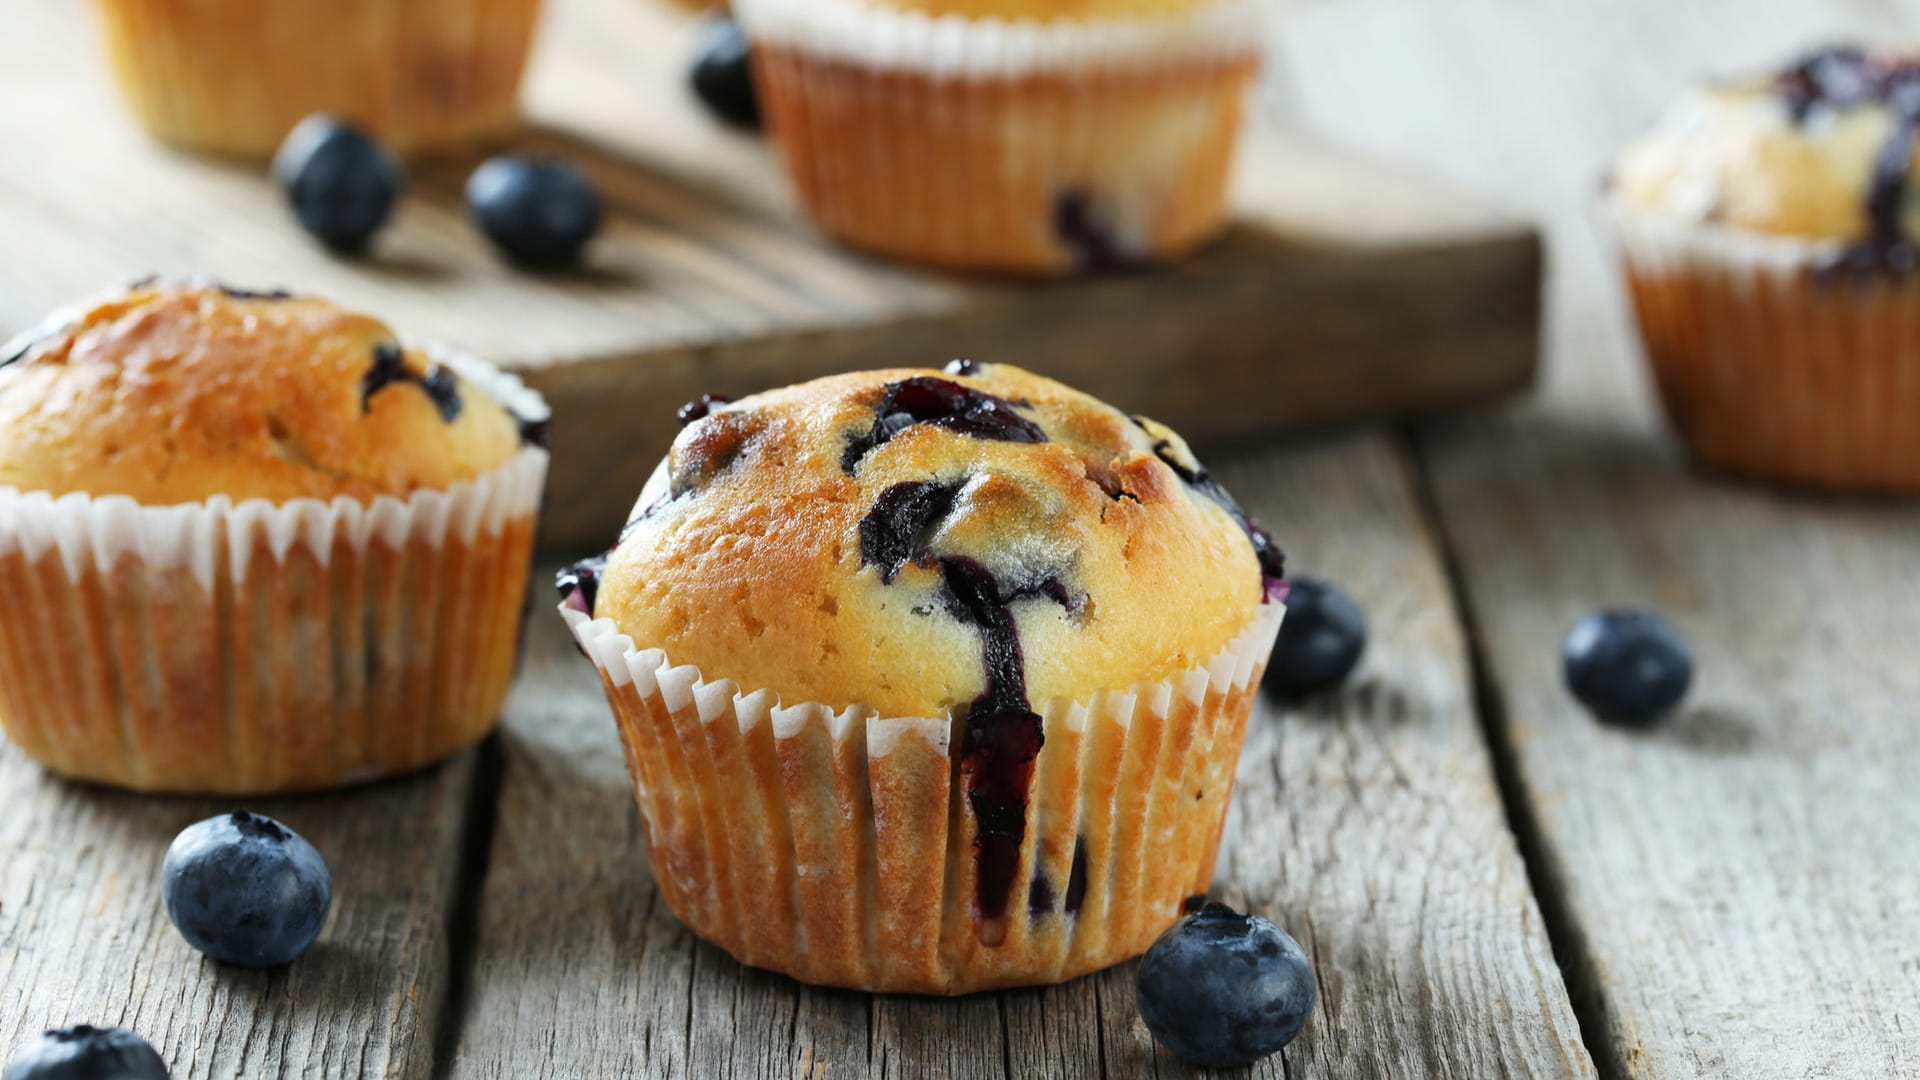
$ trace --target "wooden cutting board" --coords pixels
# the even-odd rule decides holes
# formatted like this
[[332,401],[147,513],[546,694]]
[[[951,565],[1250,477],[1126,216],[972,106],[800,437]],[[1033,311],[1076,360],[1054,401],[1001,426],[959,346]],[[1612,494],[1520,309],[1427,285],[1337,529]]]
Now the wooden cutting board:
[[0,39],[0,144],[11,148],[0,189],[0,332],[21,329],[61,302],[151,273],[209,275],[241,285],[285,285],[377,312],[410,336],[454,342],[522,372],[556,407],[555,462],[543,542],[558,549],[604,546],[674,432],[674,408],[704,391],[733,396],[834,371],[886,365],[938,365],[957,355],[1023,364],[1170,423],[1203,444],[1296,425],[1457,405],[1524,386],[1538,358],[1541,246],[1533,228],[1471,199],[1315,141],[1257,125],[1236,171],[1237,227],[1205,252],[1178,266],[1051,284],[957,278],[889,264],[836,249],[807,226],[764,142],[713,124],[684,88],[692,23],[654,0],[552,0],[527,88],[530,127],[517,146],[564,155],[590,170],[612,213],[584,271],[533,277],[502,265],[465,220],[459,192],[473,159],[417,163],[404,207],[367,260],[335,260],[301,235],[259,164],[201,160],[148,142],[119,108],[81,10],[72,0],[23,0]]

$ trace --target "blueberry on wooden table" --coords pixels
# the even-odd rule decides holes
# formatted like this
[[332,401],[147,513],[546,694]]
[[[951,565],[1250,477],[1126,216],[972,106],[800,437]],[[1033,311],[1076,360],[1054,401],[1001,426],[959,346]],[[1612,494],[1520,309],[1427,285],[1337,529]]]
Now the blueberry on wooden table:
[[1581,619],[1568,634],[1563,645],[1563,669],[1568,688],[1586,708],[1603,721],[1642,727],[1660,719],[1680,704],[1690,686],[1693,670],[1692,653],[1685,639],[1670,622],[1653,611],[1622,609],[1596,612]]
[[79,1026],[45,1032],[24,1045],[0,1075],[0,1080],[168,1080],[169,1072],[163,1059],[146,1041],[128,1029]]
[[251,967],[280,966],[299,958],[320,934],[332,901],[332,880],[326,863],[309,842],[275,820],[242,810],[193,824],[177,836],[165,855],[163,891],[166,912],[189,944],[216,961]]
[[696,95],[715,116],[740,128],[758,129],[762,122],[751,71],[749,43],[737,21],[730,17],[721,16],[710,21],[703,29],[696,41],[694,62],[690,74],[691,85]]
[[504,154],[486,161],[471,176],[464,191],[471,217],[494,245],[510,260],[528,268],[555,268],[577,263],[583,247],[599,228],[602,210],[599,196],[585,176],[573,166],[557,160]]
[[1283,621],[1263,679],[1263,688],[1278,698],[1291,701],[1343,682],[1357,665],[1366,645],[1367,631],[1364,615],[1356,602],[1338,587],[1314,577],[1291,578]]
[[1248,1065],[1281,1049],[1294,1038],[1309,1018],[1317,992],[1311,968],[1299,943],[1262,916],[1241,914],[1223,904],[1211,903],[1166,931],[1147,952],[1138,971],[1137,994],[1142,1019],[1156,1040],[1185,1062],[1216,1069]]
[[404,185],[402,171],[395,159],[363,130],[337,118],[323,114],[308,117],[294,128],[280,147],[271,169],[276,182],[284,189],[302,228],[335,252],[359,252],[388,219]]

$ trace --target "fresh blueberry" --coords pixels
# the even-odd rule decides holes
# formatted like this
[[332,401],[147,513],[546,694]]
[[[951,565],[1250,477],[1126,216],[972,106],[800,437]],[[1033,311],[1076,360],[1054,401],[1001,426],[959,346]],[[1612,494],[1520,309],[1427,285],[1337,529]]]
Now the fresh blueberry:
[[1264,917],[1241,914],[1222,904],[1212,903],[1168,929],[1147,952],[1138,971],[1137,992],[1141,1016],[1153,1037],[1184,1061],[1213,1069],[1248,1065],[1285,1047],[1303,1027],[1314,1005],[1316,990],[1312,970],[1299,944]]
[[170,918],[190,944],[215,960],[250,967],[280,966],[297,959],[318,937],[331,905],[332,883],[326,863],[312,845],[277,821],[241,810],[199,822],[177,835],[164,858],[164,903]]
[[583,247],[600,226],[601,199],[584,175],[571,165],[555,160],[506,155],[487,160],[470,177],[464,194],[471,214],[485,235],[512,261],[533,268],[565,266],[577,262]]
[[1352,672],[1364,650],[1368,635],[1364,615],[1353,599],[1331,583],[1308,577],[1291,578],[1284,618],[1263,679],[1263,688],[1283,700],[1293,700],[1340,683]]
[[758,129],[762,122],[751,71],[749,44],[736,19],[722,16],[711,21],[703,29],[696,43],[696,56],[690,77],[692,89],[714,114],[729,124],[748,129]]
[[1690,647],[1677,629],[1660,615],[1644,610],[1607,610],[1584,616],[1567,635],[1563,647],[1563,671],[1569,689],[1582,704],[1602,720],[1636,726],[1651,724],[1673,710],[1683,699],[1692,680],[1693,662]]
[[331,115],[317,114],[299,122],[280,147],[272,165],[273,176],[286,192],[302,228],[335,252],[352,253],[360,251],[388,219],[403,187],[402,170],[392,156],[364,131]]
[[130,1030],[83,1025],[46,1032],[25,1044],[4,1071],[0,1080],[168,1080],[169,1072],[164,1061],[151,1045]]

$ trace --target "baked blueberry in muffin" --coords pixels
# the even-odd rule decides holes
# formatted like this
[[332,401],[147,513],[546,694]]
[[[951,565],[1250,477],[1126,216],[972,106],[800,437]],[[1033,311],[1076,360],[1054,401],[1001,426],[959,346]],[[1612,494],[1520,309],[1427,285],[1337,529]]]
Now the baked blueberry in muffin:
[[932,993],[1058,980],[1136,955],[1208,881],[1253,687],[1280,615],[1280,553],[1168,429],[1011,366],[966,362],[943,372],[896,370],[843,375],[707,408],[680,433],[611,553],[562,575],[563,609],[603,676],[628,749],[655,869],[670,903],[693,928],[749,961],[824,983]]

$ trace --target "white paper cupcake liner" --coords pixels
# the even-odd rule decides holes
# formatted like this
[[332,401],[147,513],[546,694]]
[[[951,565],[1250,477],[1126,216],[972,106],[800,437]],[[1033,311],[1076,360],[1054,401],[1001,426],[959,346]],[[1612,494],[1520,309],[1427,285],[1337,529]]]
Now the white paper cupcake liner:
[[110,62],[129,110],[156,136],[197,150],[268,157],[299,120],[318,111],[348,117],[374,131],[399,152],[456,147],[511,131],[518,123],[517,95],[541,6],[540,0],[335,0],[329,3],[225,0],[93,0]]
[[1009,80],[1039,73],[1082,70],[1103,66],[1154,66],[1197,58],[1252,54],[1265,29],[1258,0],[1220,0],[1197,11],[1175,15],[1087,20],[1026,21],[929,15],[856,0],[734,0],[733,8],[750,37],[793,47],[813,57],[872,69],[913,71],[944,79]]
[[1187,898],[1208,888],[1253,696],[1285,608],[1262,604],[1250,626],[1208,663],[1169,679],[1039,706],[1045,735],[1033,772],[1013,903],[991,933],[985,933],[975,907],[974,822],[954,750],[963,724],[957,718],[886,718],[856,706],[838,709],[814,701],[788,705],[766,690],[749,693],[636,644],[609,619],[594,619],[563,605],[561,613],[599,672],[621,732],[657,885],[686,925],[746,963],[778,970],[808,982],[888,992],[958,994],[991,987],[1055,983],[1139,955],[1177,916]]
[[[128,497],[0,491],[0,660],[0,724],[26,753],[65,775],[146,790],[253,793],[326,787],[421,766],[479,738],[492,728],[513,669],[535,527],[548,461],[546,450],[527,446],[510,463],[468,482],[398,498],[234,502],[224,497],[178,506],[145,506]],[[515,379],[468,357],[436,350],[435,357],[527,420],[546,417],[546,404]]]

